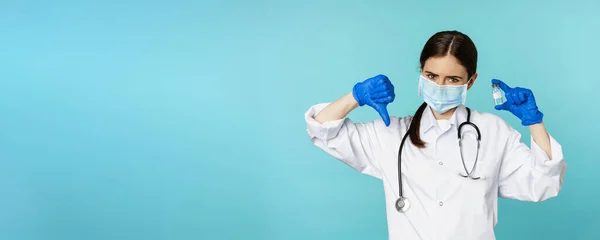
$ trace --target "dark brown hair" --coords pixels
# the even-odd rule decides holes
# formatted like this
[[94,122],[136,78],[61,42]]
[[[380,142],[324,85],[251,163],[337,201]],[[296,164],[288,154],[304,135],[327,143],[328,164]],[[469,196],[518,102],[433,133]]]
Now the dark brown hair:
[[[457,58],[461,65],[465,67],[470,78],[476,73],[477,63],[477,50],[472,40],[466,35],[457,31],[443,31],[435,34],[427,41],[421,53],[420,60],[420,68],[422,69],[429,58],[436,57],[443,57],[449,55],[449,54]],[[416,111],[409,128],[408,133],[412,143],[417,147],[422,148],[425,146],[425,142],[420,138],[420,124],[422,115],[428,104],[423,103]]]

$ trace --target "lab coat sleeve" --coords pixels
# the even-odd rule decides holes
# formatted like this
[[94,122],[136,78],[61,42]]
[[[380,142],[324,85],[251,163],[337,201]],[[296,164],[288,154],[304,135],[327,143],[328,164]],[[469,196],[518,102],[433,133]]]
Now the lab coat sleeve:
[[508,198],[525,201],[539,202],[557,196],[561,190],[567,166],[563,158],[562,146],[550,135],[551,155],[551,160],[548,156],[547,153],[536,144],[532,137],[530,137],[531,145],[529,149],[525,144],[521,142],[521,134],[514,129],[508,126],[509,135],[503,157],[499,175],[499,197]]
[[317,122],[314,118],[321,110],[330,103],[322,103],[310,107],[305,114],[305,118],[307,131],[312,143],[330,155],[356,170],[362,173],[381,179],[381,175],[379,165],[376,161],[376,152],[381,152],[381,148],[376,135],[375,122],[359,123],[354,123],[348,118],[341,119],[322,123]]

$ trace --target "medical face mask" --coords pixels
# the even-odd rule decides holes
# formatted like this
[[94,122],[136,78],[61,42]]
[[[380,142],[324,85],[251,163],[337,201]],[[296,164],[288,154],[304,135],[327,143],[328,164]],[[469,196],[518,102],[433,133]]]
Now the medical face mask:
[[425,102],[438,114],[442,114],[453,108],[466,103],[467,88],[469,80],[467,84],[455,86],[453,85],[438,85],[432,81],[425,78],[424,76],[420,75],[419,83],[418,88],[419,96],[422,96]]

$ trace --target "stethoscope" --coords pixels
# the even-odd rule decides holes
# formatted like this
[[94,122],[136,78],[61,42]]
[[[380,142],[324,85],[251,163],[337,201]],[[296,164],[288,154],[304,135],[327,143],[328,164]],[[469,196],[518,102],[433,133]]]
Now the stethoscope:
[[[464,178],[469,178],[473,180],[477,180],[481,177],[474,177],[473,174],[477,165],[480,147],[481,135],[480,131],[476,125],[470,121],[470,115],[471,113],[469,108],[466,108],[467,112],[467,121],[460,124],[458,128],[458,136],[461,159],[466,175],[460,173],[459,175]],[[470,172],[467,168],[464,160],[462,148],[462,139],[461,132],[462,126],[470,125],[476,130],[477,134],[477,149],[475,161]],[[396,206],[397,211],[402,212],[406,212],[410,208],[410,204],[408,200],[404,197],[402,191],[401,168],[401,156],[402,151],[405,141],[408,136],[408,130],[402,140],[399,148],[398,159],[398,171],[399,193],[399,197],[396,202]]]

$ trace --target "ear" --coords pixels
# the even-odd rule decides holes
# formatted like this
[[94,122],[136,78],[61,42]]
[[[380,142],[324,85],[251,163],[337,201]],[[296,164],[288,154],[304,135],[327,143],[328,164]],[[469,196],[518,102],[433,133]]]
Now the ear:
[[470,82],[469,83],[467,87],[467,89],[470,89],[472,87],[478,76],[478,74],[477,73],[473,74],[473,75]]

